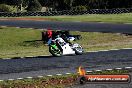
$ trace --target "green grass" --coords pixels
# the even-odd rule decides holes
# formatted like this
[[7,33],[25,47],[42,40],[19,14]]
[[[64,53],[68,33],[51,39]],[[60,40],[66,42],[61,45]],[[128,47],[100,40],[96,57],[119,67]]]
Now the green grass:
[[47,50],[47,46],[44,45],[42,41],[34,41],[37,40],[41,40],[41,31],[37,30],[25,29],[26,28],[19,29],[11,27],[7,28],[0,28],[0,57],[2,58],[17,57],[31,56],[42,55],[48,55]]
[[32,16],[26,17],[28,16],[22,17],[17,17],[20,18],[49,18],[49,20],[62,21],[78,21],[93,22],[102,22],[117,23],[132,23],[132,13],[124,13],[120,14],[95,14],[81,15],[67,16],[68,15],[58,16],[42,16],[44,17],[40,16]]
[[[43,42],[41,41],[35,41],[37,40],[41,40],[41,31],[39,30],[34,30],[26,28],[22,28],[20,29],[12,27],[1,27],[0,30],[0,58],[6,58],[17,57],[32,56],[49,55],[51,54],[48,51],[48,46],[43,44]],[[75,32],[71,32],[71,34],[81,34],[82,38],[81,40],[75,41],[76,42],[82,45],[86,52],[89,51],[101,50],[114,49],[128,48],[132,48],[132,36],[116,35],[118,34],[106,33],[87,32],[83,32],[73,31]]]
[[90,51],[103,50],[116,49],[127,48],[131,48],[132,46],[132,36],[128,36],[120,35],[112,33],[106,33],[90,32],[72,32],[72,34],[81,34],[82,36],[82,40],[76,41],[83,46],[85,50],[86,51]]
[[132,15],[131,17],[132,13],[125,13],[121,14],[95,14],[83,15],[69,16],[50,16],[45,18],[51,18],[58,21],[74,21],[89,22],[102,22],[117,23],[132,23]]

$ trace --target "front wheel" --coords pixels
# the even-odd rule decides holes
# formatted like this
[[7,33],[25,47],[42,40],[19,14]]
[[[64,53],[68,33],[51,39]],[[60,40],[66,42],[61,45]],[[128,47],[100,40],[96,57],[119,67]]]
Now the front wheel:
[[78,44],[74,44],[75,48],[74,46],[74,50],[76,55],[80,55],[83,54],[84,50],[83,50],[82,46],[81,46]]
[[59,57],[57,56],[62,56],[62,52],[58,47],[54,48],[53,46],[49,46],[49,52],[54,56]]

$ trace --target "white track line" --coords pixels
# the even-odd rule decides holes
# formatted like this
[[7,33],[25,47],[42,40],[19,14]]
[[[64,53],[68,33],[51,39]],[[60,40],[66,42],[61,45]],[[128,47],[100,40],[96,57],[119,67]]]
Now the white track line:
[[19,28],[21,27],[17,27],[15,28]]
[[34,77],[27,77],[25,78],[31,79]]
[[42,78],[44,76],[37,76],[38,78]]
[[0,82],[4,81],[5,80],[0,80]]
[[21,57],[19,58],[23,58],[25,57]]
[[34,56],[25,56],[27,58],[32,57]]
[[101,70],[94,70],[98,72],[101,71],[103,70]]
[[132,48],[122,48],[125,49],[132,49]]
[[8,79],[9,81],[13,81],[15,79]]
[[58,76],[62,76],[62,74],[55,74]]
[[123,68],[114,68],[117,70],[121,70]]
[[87,51],[90,52],[100,52],[98,51]]
[[94,72],[92,71],[85,71],[89,73]]
[[4,59],[12,59],[10,58],[1,58]]
[[54,75],[46,75],[50,77]]
[[132,49],[132,48],[123,48],[119,49],[114,49],[104,50],[92,51],[87,51],[90,52],[104,52],[107,51],[105,52],[110,51],[114,51],[127,49]]
[[105,69],[108,71],[114,70],[112,69]]
[[23,78],[16,78],[19,80],[25,79]]
[[132,67],[125,67],[125,69],[131,69]]
[[100,52],[109,51],[111,50],[99,50]]
[[109,49],[112,50],[120,50],[118,49]]
[[66,73],[66,75],[72,74],[70,73]]

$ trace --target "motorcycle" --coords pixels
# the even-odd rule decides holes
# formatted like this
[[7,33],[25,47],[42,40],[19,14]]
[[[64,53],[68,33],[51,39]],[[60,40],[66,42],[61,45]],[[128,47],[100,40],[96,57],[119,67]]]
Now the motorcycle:
[[64,38],[59,37],[54,40],[52,40],[50,45],[49,46],[49,52],[54,56],[58,56],[56,57],[64,55],[69,55],[72,54],[70,55],[74,54],[79,55],[83,54],[84,50],[83,49],[81,45],[80,47],[80,45],[76,43],[72,44],[68,42],[66,42],[62,39]]

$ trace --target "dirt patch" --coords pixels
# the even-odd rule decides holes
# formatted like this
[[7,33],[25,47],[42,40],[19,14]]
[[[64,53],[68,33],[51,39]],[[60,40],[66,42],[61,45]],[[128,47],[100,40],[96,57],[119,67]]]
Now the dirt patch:
[[71,86],[75,85],[77,80],[77,76],[70,76],[68,77],[60,77],[62,78],[58,77],[56,78],[42,79],[44,78],[40,79],[42,78],[38,79],[34,79],[30,80],[31,79],[23,80],[9,81],[1,83],[0,84],[0,88],[62,88]]

